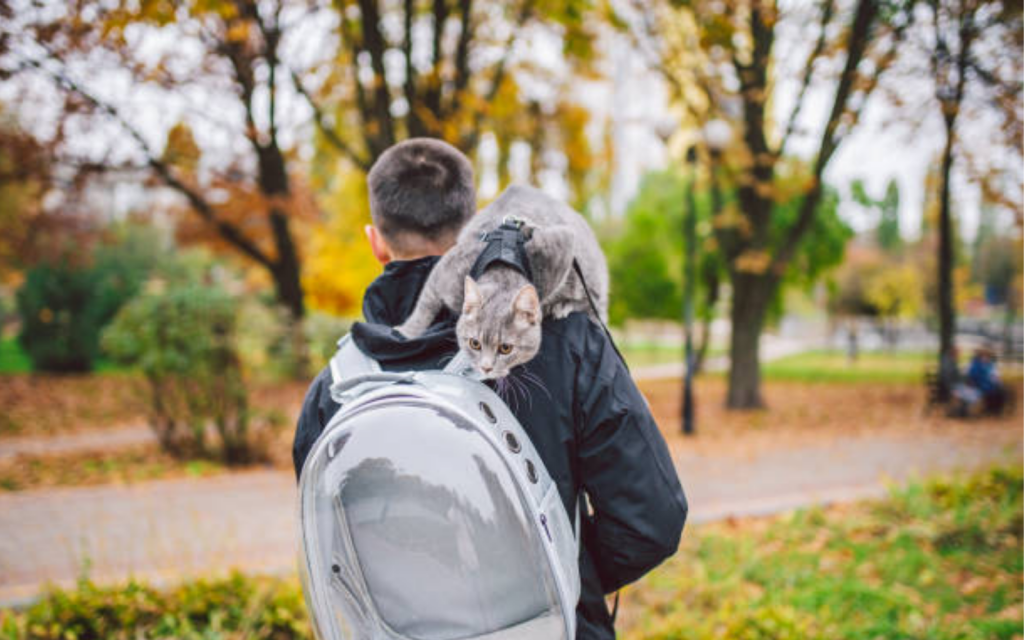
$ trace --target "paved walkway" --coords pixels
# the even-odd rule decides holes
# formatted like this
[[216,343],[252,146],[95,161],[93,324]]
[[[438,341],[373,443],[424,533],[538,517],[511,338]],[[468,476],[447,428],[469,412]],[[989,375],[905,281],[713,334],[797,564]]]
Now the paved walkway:
[[[290,472],[266,471],[199,479],[157,481],[128,487],[111,486],[42,490],[0,495],[0,605],[31,600],[45,581],[68,585],[88,567],[89,575],[99,581],[122,580],[131,574],[158,583],[235,568],[250,572],[287,573],[295,569],[295,483]],[[883,479],[903,480],[914,474],[961,467],[975,467],[995,460],[1020,459],[1020,442],[1015,433],[998,442],[966,441],[938,435],[915,439],[850,438],[794,450],[769,452],[750,459],[682,453],[675,458],[691,503],[691,523],[734,516],[772,513],[810,504],[849,500],[884,493]]]
[[20,455],[50,455],[70,453],[87,453],[108,451],[128,447],[155,443],[156,439],[148,425],[133,426],[85,431],[80,433],[61,434],[48,436],[29,436],[4,438],[0,439],[0,461]]

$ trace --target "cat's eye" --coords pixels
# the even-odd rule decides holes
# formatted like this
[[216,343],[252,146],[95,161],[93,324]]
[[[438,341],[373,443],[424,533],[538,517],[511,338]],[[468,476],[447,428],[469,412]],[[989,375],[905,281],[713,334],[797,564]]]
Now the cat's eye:
[[499,347],[499,352],[503,355],[507,355],[511,353],[513,349],[513,345],[506,343],[502,343]]
[[469,340],[469,344],[472,349],[479,351],[482,347],[481,343],[478,339],[472,338]]

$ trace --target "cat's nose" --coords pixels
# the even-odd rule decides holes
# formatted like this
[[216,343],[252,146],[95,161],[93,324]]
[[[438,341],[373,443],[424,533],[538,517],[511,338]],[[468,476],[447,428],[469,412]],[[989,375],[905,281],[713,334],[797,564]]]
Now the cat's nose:
[[481,366],[481,370],[484,374],[488,374],[492,372],[494,367],[490,366]]

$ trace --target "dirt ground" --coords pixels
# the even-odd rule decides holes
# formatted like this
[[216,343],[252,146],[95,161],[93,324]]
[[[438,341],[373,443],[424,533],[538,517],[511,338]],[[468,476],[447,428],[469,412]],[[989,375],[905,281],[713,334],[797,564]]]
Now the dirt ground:
[[729,454],[743,459],[769,451],[791,449],[827,442],[838,437],[867,437],[878,435],[911,439],[927,435],[952,436],[969,440],[999,440],[1020,447],[1022,442],[1022,414],[1019,400],[1004,416],[966,419],[947,418],[940,409],[926,410],[924,386],[918,384],[765,382],[763,394],[768,408],[762,410],[738,412],[725,409],[726,380],[722,377],[708,376],[697,380],[694,390],[696,435],[688,437],[681,435],[681,381],[677,379],[647,380],[639,384],[672,451],[712,455]]

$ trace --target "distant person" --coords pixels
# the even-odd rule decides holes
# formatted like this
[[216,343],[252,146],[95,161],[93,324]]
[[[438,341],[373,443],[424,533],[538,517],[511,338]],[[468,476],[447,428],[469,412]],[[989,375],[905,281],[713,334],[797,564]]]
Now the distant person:
[[847,359],[850,364],[856,363],[859,355],[859,349],[857,329],[855,322],[851,321],[847,326]]
[[995,414],[1001,413],[1005,404],[1005,389],[999,377],[995,361],[995,352],[987,346],[983,346],[975,351],[969,364],[966,376],[966,383],[977,390],[986,413]]

